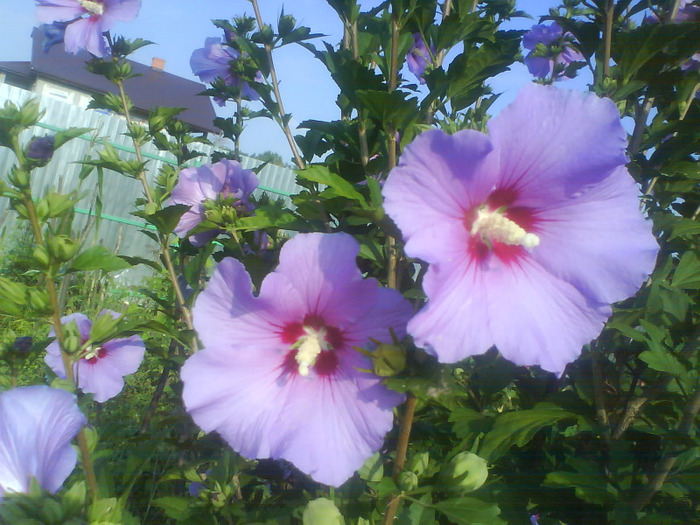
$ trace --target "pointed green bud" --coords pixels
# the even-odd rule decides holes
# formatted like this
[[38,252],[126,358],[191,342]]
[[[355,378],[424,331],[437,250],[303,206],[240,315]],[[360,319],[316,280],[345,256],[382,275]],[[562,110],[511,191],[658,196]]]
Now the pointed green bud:
[[406,365],[406,352],[400,345],[388,344],[384,343],[378,345],[376,349],[373,351],[371,356],[374,368],[374,373],[381,377],[386,377],[394,375],[404,370]]
[[397,481],[398,487],[403,491],[409,491],[413,490],[417,488],[419,483],[418,476],[413,472],[409,470],[403,470],[399,475]]
[[50,257],[48,252],[44,246],[36,246],[33,251],[32,255],[35,261],[39,268],[44,269],[48,268],[50,264]]

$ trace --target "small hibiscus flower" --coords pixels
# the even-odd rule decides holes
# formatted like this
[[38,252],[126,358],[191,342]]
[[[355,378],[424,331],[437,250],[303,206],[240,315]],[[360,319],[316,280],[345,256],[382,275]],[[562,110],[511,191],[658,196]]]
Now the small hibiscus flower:
[[357,351],[358,346],[369,350],[376,342],[391,343],[391,329],[400,337],[405,334],[405,325],[411,313],[411,307],[398,291],[382,288],[374,279],[363,279],[355,261],[359,251],[359,244],[348,234],[297,234],[282,247],[278,268],[264,279],[258,295],[253,296],[251,279],[240,262],[232,258],[221,261],[208,285],[198,298],[193,310],[195,328],[206,348],[189,358],[182,369],[183,397],[186,408],[197,424],[207,432],[217,431],[237,452],[248,458],[286,459],[319,482],[337,486],[343,483],[380,447],[393,422],[392,409],[401,402],[402,396],[387,389],[376,375],[365,371],[372,368],[371,359]]
[[[170,206],[178,203],[192,206],[181,218],[174,231],[179,237],[184,238],[188,232],[208,218],[206,205],[208,201],[218,201],[224,211],[228,207],[235,211],[235,216],[248,215],[254,211],[254,205],[248,201],[253,192],[258,187],[259,181],[253,170],[244,170],[238,161],[224,159],[214,164],[205,164],[201,166],[183,169],[180,173],[178,182],[171,194]],[[211,230],[194,234],[191,238],[192,245],[200,246],[205,244],[216,236],[220,230]],[[212,222],[221,222],[217,220]]]
[[[66,52],[74,54],[83,49],[99,57],[109,54],[107,43],[102,33],[109,31],[117,21],[129,22],[137,16],[142,0],[36,0],[36,21],[42,24],[53,24],[52,42],[56,43],[63,39]],[[54,22],[64,22],[68,25],[58,24]],[[55,31],[64,32],[61,36]]]
[[406,60],[409,69],[417,78],[422,85],[426,83],[424,76],[426,70],[428,66],[432,61],[432,57],[435,53],[435,49],[431,47],[430,51],[428,48],[425,41],[419,32],[413,35],[414,42],[407,55]]
[[537,77],[558,80],[569,77],[566,70],[571,63],[585,60],[583,55],[573,47],[573,36],[570,32],[564,33],[562,29],[555,21],[548,25],[543,24],[533,26],[531,30],[523,36],[523,47],[531,52],[523,59],[531,74]]
[[467,129],[450,136],[436,129],[422,133],[408,146],[384,185],[385,209],[403,233],[406,253],[431,264],[422,284],[429,301],[409,323],[408,330],[416,342],[444,362],[454,362],[486,351],[494,344],[506,358],[520,365],[536,365],[558,374],[579,355],[582,346],[598,335],[611,312],[610,304],[634,294],[653,269],[658,248],[649,223],[639,211],[638,188],[625,167],[626,136],[614,102],[589,94],[559,90],[549,86],[531,85],[523,89],[513,103],[489,123],[489,135]]
[[[220,38],[210,37],[205,40],[204,48],[196,49],[191,56],[190,63],[194,75],[198,76],[202,82],[211,83],[220,77],[227,85],[240,88],[241,98],[247,100],[258,100],[260,95],[246,82],[241,80],[232,69],[232,62],[238,61],[241,57],[241,53],[235,49],[222,43]],[[224,106],[226,102],[223,98],[213,98],[220,106]],[[254,79],[257,82],[263,82],[262,74],[258,71]]]
[[[145,347],[143,340],[136,335],[125,338],[114,339],[106,342],[99,346],[92,346],[84,347],[90,338],[92,323],[84,314],[78,313],[63,317],[61,321],[65,325],[75,321],[81,338],[81,356],[73,365],[73,372],[78,387],[84,392],[94,394],[95,402],[104,402],[114,397],[122,391],[124,384],[123,377],[133,373],[138,369],[144,357]],[[61,378],[66,378],[65,369],[57,340],[48,345],[45,361],[50,368]],[[99,315],[110,315],[116,318],[120,314],[104,309]],[[53,328],[49,334],[50,338],[55,335]]]
[[35,478],[41,488],[53,492],[57,491],[75,467],[77,460],[77,452],[71,445],[71,441],[87,421],[79,409],[74,395],[66,391],[55,389],[45,386],[30,386],[12,389],[0,394],[0,501],[5,493],[20,492],[25,493],[29,491],[31,478]]

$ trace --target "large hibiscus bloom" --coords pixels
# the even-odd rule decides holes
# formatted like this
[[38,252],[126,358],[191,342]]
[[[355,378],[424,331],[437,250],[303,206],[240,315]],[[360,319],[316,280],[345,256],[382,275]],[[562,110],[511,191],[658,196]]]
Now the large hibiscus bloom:
[[137,16],[142,0],[36,0],[36,21],[45,24],[51,24],[55,22],[68,22],[65,31],[64,39],[66,52],[74,54],[84,49],[96,56],[103,56],[109,52],[103,33],[111,29],[117,21],[129,22]]
[[582,346],[598,335],[611,311],[610,304],[634,294],[653,269],[658,248],[649,223],[639,211],[638,189],[625,167],[626,135],[613,102],[589,94],[533,85],[524,88],[513,103],[489,123],[489,135],[467,129],[450,136],[436,129],[422,133],[408,146],[384,185],[385,208],[404,234],[406,254],[432,263],[422,283],[429,302],[410,322],[407,329],[417,343],[446,363],[484,352],[495,344],[505,357],[520,365],[534,365],[558,373],[579,355]]
[[401,337],[411,312],[411,306],[397,291],[383,288],[373,279],[363,279],[355,261],[360,246],[349,234],[298,234],[283,246],[278,268],[264,279],[258,296],[253,296],[251,280],[241,263],[233,259],[225,259],[219,265],[207,287],[198,298],[193,311],[195,328],[206,349],[191,356],[182,369],[183,397],[187,410],[199,426],[207,431],[216,431],[237,451],[247,458],[285,458],[323,484],[340,485],[369,457],[381,447],[385,433],[393,426],[392,410],[403,398],[387,389],[376,375],[365,371],[372,368],[370,360],[353,348],[360,347],[371,349],[374,341],[391,343],[390,327]]
[[[119,338],[105,342],[101,345],[83,349],[83,356],[73,363],[73,372],[78,387],[84,392],[94,394],[94,400],[98,402],[104,402],[120,393],[124,385],[123,377],[137,371],[144,357],[145,347],[143,340],[138,336],[134,335],[126,338]],[[48,345],[45,361],[50,368],[61,378],[66,378],[65,369],[57,340]],[[74,321],[77,325],[81,338],[81,343],[85,344],[89,340],[93,322],[86,316],[80,312],[63,317],[61,321],[64,325]],[[110,315],[118,318],[118,313],[108,310],[103,310],[99,315]],[[56,336],[52,328],[48,336]]]
[[42,488],[51,492],[57,491],[74,468],[77,461],[77,452],[71,445],[71,441],[86,422],[86,418],[78,408],[74,395],[66,391],[55,389],[45,386],[32,386],[13,389],[0,394],[0,499],[8,492],[29,492],[31,477],[35,478]]

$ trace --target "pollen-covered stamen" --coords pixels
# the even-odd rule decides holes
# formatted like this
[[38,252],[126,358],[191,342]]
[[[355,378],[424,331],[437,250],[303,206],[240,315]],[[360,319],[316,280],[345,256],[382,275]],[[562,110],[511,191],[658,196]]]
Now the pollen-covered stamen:
[[305,376],[309,375],[310,367],[315,365],[318,358],[322,351],[331,350],[332,346],[328,342],[326,338],[326,329],[323,327],[316,329],[306,326],[304,328],[305,335],[301,336],[298,340],[295,346],[298,345],[298,349],[295,358],[298,365],[298,371],[300,375]]
[[533,248],[540,244],[540,238],[535,233],[529,233],[515,222],[509,219],[500,210],[490,210],[485,207],[478,210],[476,218],[472,224],[471,231],[472,235],[480,235],[483,240],[488,244],[495,242],[499,242],[510,245],[522,246],[526,248]]
[[104,7],[103,3],[97,1],[87,0],[79,0],[83,8],[90,13],[101,16],[104,12]]

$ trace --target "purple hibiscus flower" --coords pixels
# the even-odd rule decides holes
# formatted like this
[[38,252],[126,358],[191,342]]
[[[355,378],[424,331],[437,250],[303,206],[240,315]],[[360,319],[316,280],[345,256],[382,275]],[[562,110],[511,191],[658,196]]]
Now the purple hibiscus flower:
[[[185,169],[180,172],[178,182],[171,194],[170,206],[178,203],[192,206],[181,218],[174,231],[180,238],[184,238],[190,230],[206,219],[204,203],[209,200],[234,199],[233,207],[238,215],[247,215],[253,212],[254,206],[248,200],[259,183],[257,176],[252,170],[244,170],[239,162],[223,158],[220,162]],[[193,245],[200,246],[205,244],[216,236],[220,230],[212,230],[195,234],[190,238]]]
[[31,477],[35,478],[42,489],[52,492],[57,491],[74,468],[77,460],[77,452],[71,445],[71,441],[87,421],[77,406],[75,396],[69,392],[44,386],[30,386],[12,389],[0,394],[0,501],[5,493],[29,491]]
[[365,371],[372,368],[371,360],[354,348],[372,346],[370,340],[391,343],[390,327],[401,338],[405,333],[405,325],[411,314],[411,307],[398,291],[382,288],[374,279],[363,279],[355,261],[359,251],[359,244],[348,234],[297,234],[282,247],[278,268],[264,279],[258,295],[253,296],[251,279],[240,262],[231,258],[221,262],[208,285],[198,298],[193,311],[195,328],[206,349],[191,356],[182,368],[183,396],[186,408],[197,424],[207,432],[216,431],[238,452],[248,458],[286,459],[319,482],[337,486],[343,483],[380,447],[393,422],[392,409],[401,402],[402,396],[387,389],[376,375]]
[[413,34],[414,43],[409,50],[406,60],[409,70],[415,75],[421,84],[425,84],[426,82],[424,76],[425,70],[432,61],[432,58],[435,54],[435,49],[431,46],[430,51],[428,48],[425,41],[420,33]]
[[[36,21],[42,24],[52,24],[56,22],[67,22],[63,37],[66,52],[74,54],[84,49],[96,56],[103,56],[109,53],[108,47],[103,34],[108,31],[119,21],[127,22],[132,20],[137,16],[142,0],[36,0]],[[62,29],[60,25],[56,29]]]
[[[122,391],[124,384],[123,377],[133,373],[138,369],[144,357],[145,347],[143,340],[137,335],[124,338],[114,339],[104,343],[100,346],[90,346],[82,348],[82,355],[73,365],[73,372],[78,387],[84,392],[94,394],[94,400],[101,403],[114,397]],[[66,377],[64,366],[57,340],[48,345],[45,362],[61,379]],[[62,324],[67,324],[75,320],[81,337],[81,345],[85,345],[90,338],[92,323],[89,318],[79,312],[62,318]],[[103,310],[99,315],[110,315],[116,318],[120,315],[110,310]],[[53,329],[49,332],[49,337],[55,336]]]
[[409,145],[384,185],[385,209],[404,234],[406,253],[432,264],[422,282],[429,302],[409,323],[408,330],[417,343],[444,362],[454,362],[496,346],[504,357],[520,365],[536,365],[558,374],[579,355],[582,346],[598,335],[611,311],[610,304],[634,294],[654,267],[658,246],[651,232],[651,224],[639,213],[638,187],[625,168],[626,135],[615,106],[610,100],[578,92],[559,90],[550,86],[531,85],[521,90],[514,102],[489,123],[489,135],[467,129],[450,136],[436,129],[422,133]]
[[[530,50],[524,61],[530,73],[539,78],[552,77],[556,80],[568,77],[565,70],[567,66],[573,62],[585,60],[583,55],[572,47],[572,33],[563,33],[562,29],[555,21],[548,25],[543,24],[533,26],[531,30],[523,36],[523,48]],[[536,48],[539,43],[547,48],[547,52],[543,55]]]
[[[196,49],[191,56],[190,63],[194,75],[198,76],[202,82],[211,83],[220,78],[228,85],[239,88],[243,99],[250,100],[259,100],[259,95],[247,82],[241,81],[231,68],[231,62],[239,60],[241,53],[232,47],[222,44],[220,38],[210,37],[205,40],[205,47]],[[225,106],[226,100],[215,97],[214,100],[221,106]],[[257,82],[263,82],[262,74],[258,71],[254,79]]]

